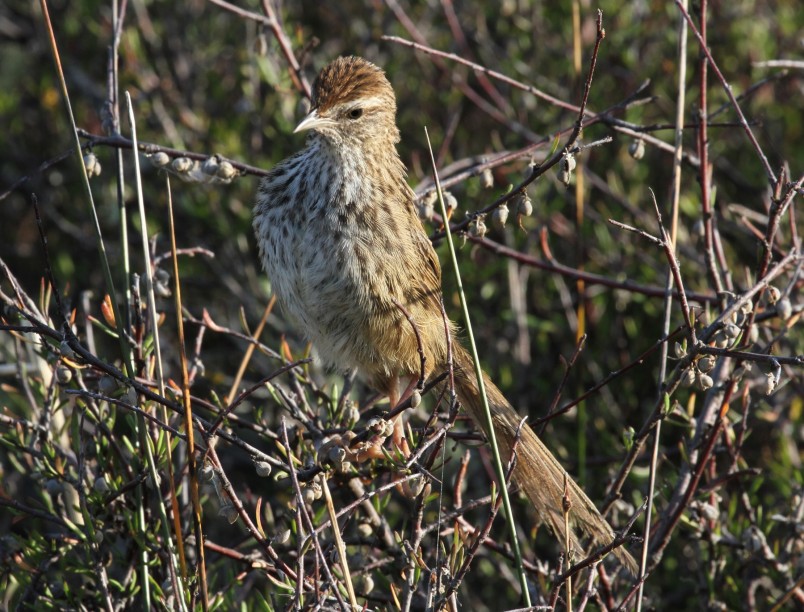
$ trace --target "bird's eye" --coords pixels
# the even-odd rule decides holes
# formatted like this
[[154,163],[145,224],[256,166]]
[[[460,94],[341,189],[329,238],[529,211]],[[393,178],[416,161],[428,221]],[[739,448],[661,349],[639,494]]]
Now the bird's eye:
[[358,107],[354,108],[350,111],[349,111],[348,115],[350,119],[357,119],[361,117],[363,113],[363,109]]

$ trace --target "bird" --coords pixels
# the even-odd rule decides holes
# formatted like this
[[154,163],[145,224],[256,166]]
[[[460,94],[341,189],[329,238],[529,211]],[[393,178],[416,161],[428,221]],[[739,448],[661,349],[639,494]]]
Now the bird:
[[[388,397],[392,408],[411,397],[423,376],[427,380],[446,371],[451,346],[454,386],[460,404],[487,436],[483,402],[471,356],[460,342],[457,325],[446,323],[442,310],[441,268],[438,257],[419,217],[414,193],[407,182],[407,170],[396,149],[401,136],[396,123],[396,94],[383,70],[362,57],[348,56],[336,58],[321,69],[312,86],[312,106],[294,132],[309,132],[303,149],[274,166],[259,183],[252,221],[260,257],[277,298],[287,316],[308,337],[324,365],[340,371],[355,371],[366,384]],[[538,519],[549,526],[562,543],[568,538],[575,551],[583,550],[574,529],[566,534],[563,511],[566,485],[571,523],[599,547],[611,544],[615,533],[592,502],[484,372],[484,385],[503,461],[509,461],[515,446],[516,458],[513,477],[533,505]],[[392,444],[406,455],[410,451],[400,416],[393,421]],[[633,575],[636,571],[636,561],[620,546],[613,553]],[[363,453],[360,460],[382,456],[380,448]]]

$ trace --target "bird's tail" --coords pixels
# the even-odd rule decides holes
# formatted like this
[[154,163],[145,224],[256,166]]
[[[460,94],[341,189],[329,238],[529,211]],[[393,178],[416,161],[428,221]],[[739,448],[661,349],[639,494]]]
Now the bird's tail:
[[[522,419],[484,372],[484,383],[496,436],[504,464],[510,460],[511,452],[519,430],[519,441],[516,447],[516,463],[513,477],[533,504],[540,521],[548,524],[563,544],[566,536],[562,509],[565,489],[565,470],[526,422],[520,427]],[[609,545],[614,538],[614,532],[593,503],[568,474],[566,480],[570,505],[569,514],[570,524],[577,527],[598,546]],[[454,372],[456,392],[463,406],[478,426],[487,433],[482,399],[479,391],[472,358],[464,348],[457,341],[453,345]],[[637,572],[637,562],[624,548],[618,547],[613,551],[617,558],[634,576]],[[575,533],[570,530],[569,541],[574,550],[580,554],[582,548]]]

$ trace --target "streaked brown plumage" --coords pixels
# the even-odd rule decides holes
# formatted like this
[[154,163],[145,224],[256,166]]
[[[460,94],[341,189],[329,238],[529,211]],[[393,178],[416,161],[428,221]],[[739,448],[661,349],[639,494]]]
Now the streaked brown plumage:
[[[253,221],[262,260],[281,304],[313,343],[325,364],[345,370],[356,368],[366,382],[389,397],[393,406],[405,396],[420,375],[419,345],[415,333],[399,304],[413,318],[423,343],[427,377],[446,368],[447,344],[440,304],[441,274],[437,256],[418,218],[411,189],[406,182],[406,170],[395,149],[400,136],[395,123],[395,94],[381,69],[358,57],[338,58],[322,70],[313,86],[313,109],[295,130],[313,130],[303,150],[277,165],[260,184]],[[527,425],[521,431],[515,479],[527,494],[538,514],[563,539],[562,502],[565,470]],[[456,390],[462,404],[477,425],[484,426],[483,410],[471,358],[456,340],[453,344]],[[582,490],[569,478],[572,521],[597,544],[609,544],[614,533]],[[521,418],[486,376],[485,383],[497,437],[507,460]],[[615,554],[634,573],[636,566],[632,557],[620,548]],[[402,427],[396,427],[395,442],[405,450]],[[575,534],[570,534],[572,544],[580,550]]]

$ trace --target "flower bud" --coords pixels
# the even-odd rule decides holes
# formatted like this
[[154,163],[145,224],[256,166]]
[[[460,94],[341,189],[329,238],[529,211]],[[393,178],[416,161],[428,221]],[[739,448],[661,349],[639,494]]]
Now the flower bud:
[[172,295],[170,285],[170,273],[162,268],[156,268],[153,277],[153,283],[155,294],[159,297],[169,297]]
[[473,237],[479,238],[483,238],[487,231],[487,227],[482,217],[477,217],[469,224],[469,234]]
[[421,220],[426,221],[431,221],[434,215],[434,208],[432,204],[426,203],[421,203],[418,208],[418,215]]
[[364,595],[368,594],[374,590],[375,585],[374,580],[370,574],[366,573],[357,576],[355,580],[355,585],[358,591]]
[[92,178],[93,176],[97,176],[101,174],[101,165],[94,153],[89,153],[85,154],[83,158],[85,167],[88,178]]
[[277,532],[276,536],[274,538],[273,543],[279,545],[286,544],[290,539],[291,533],[290,529],[285,528]]
[[706,373],[710,372],[713,368],[715,364],[715,359],[711,356],[705,356],[698,360],[697,365],[700,372]]
[[774,372],[767,372],[764,376],[756,386],[757,390],[764,395],[771,395],[775,389],[778,383],[778,380]]
[[161,486],[162,475],[158,471],[153,478],[149,477],[146,481],[147,487],[152,490],[158,492]]
[[427,482],[421,474],[417,474],[410,478],[406,483],[406,496],[408,493],[410,497],[415,497],[422,493],[424,489]]
[[630,451],[633,446],[635,435],[635,429],[632,427],[628,427],[623,431],[622,438],[624,446],[626,451]]
[[787,296],[778,301],[776,305],[776,309],[777,313],[784,322],[792,316],[792,305],[790,300]]
[[99,476],[101,477],[96,478],[93,484],[93,488],[96,492],[100,494],[104,494],[109,493],[110,489],[106,480],[103,476]]
[[237,176],[237,171],[234,167],[230,162],[224,160],[220,163],[216,173],[217,177],[225,181],[230,181]]
[[357,530],[359,535],[364,538],[370,538],[373,533],[373,528],[371,524],[366,521],[361,521],[357,526]]
[[219,163],[216,155],[208,158],[203,162],[202,167],[202,171],[206,174],[212,176],[217,174],[219,167]]
[[713,379],[707,374],[699,372],[697,375],[696,380],[697,384],[700,389],[705,391],[713,387],[714,383]]
[[267,477],[271,475],[272,467],[270,463],[263,461],[257,461],[254,463],[256,472],[260,477]]
[[781,293],[779,289],[772,285],[769,285],[767,289],[767,296],[768,302],[772,305],[776,303],[781,297]]
[[629,146],[628,150],[631,157],[636,160],[640,160],[644,157],[645,151],[645,145],[643,139],[639,138],[639,139],[632,141]]
[[173,169],[177,172],[181,174],[185,174],[189,172],[194,167],[194,162],[190,159],[186,157],[179,157],[174,159],[171,165]]
[[431,221],[434,215],[434,206],[437,199],[437,194],[435,190],[428,192],[420,199],[418,210],[419,218],[424,221]]
[[161,168],[168,165],[171,161],[169,156],[167,153],[160,151],[150,156],[150,158],[152,165],[158,168]]
[[443,191],[442,195],[443,195],[444,204],[448,215],[451,215],[458,207],[458,203],[456,198],[451,192],[447,191]]
[[301,494],[303,502],[308,505],[312,503],[315,499],[315,492],[312,488],[308,486],[301,490]]
[[698,502],[700,503],[690,504],[690,506],[699,512],[702,517],[713,522],[719,518],[719,513],[717,509],[712,505],[708,503],[702,502]]
[[728,339],[732,340],[738,337],[741,331],[740,327],[732,323],[730,323],[724,326],[723,331],[725,335]]
[[487,168],[482,171],[480,176],[481,184],[484,189],[491,189],[494,185],[494,179],[493,174],[490,168]]
[[346,450],[341,446],[333,446],[327,450],[327,459],[337,466],[342,465],[346,458]]
[[765,546],[767,546],[767,541],[762,531],[754,525],[750,525],[743,533],[741,537],[742,542],[748,552],[755,553],[762,551]]
[[509,209],[507,204],[503,203],[492,212],[492,225],[499,229],[503,229],[505,227],[509,214]]
[[72,379],[73,375],[72,370],[66,366],[60,365],[56,370],[56,377],[58,384],[65,385],[70,383]]
[[44,486],[45,491],[52,496],[58,495],[64,490],[63,483],[56,479],[52,478],[45,481]]
[[216,476],[214,468],[208,463],[205,463],[200,471],[202,478],[209,482],[215,481]]
[[532,215],[533,210],[533,206],[531,200],[529,196],[526,192],[522,192],[517,199],[517,216],[528,216]]
[[367,429],[369,430],[377,436],[382,438],[386,438],[392,434],[394,426],[392,422],[378,417],[376,417],[369,420],[367,424]]

